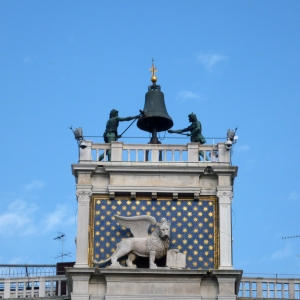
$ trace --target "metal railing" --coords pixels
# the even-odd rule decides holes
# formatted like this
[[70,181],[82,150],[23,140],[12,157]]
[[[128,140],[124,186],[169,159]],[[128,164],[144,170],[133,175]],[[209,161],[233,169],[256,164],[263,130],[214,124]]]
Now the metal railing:
[[243,277],[240,284],[239,292],[238,297],[241,298],[261,298],[265,299],[267,298],[290,299],[300,299],[300,278],[268,278],[256,277],[258,278],[250,277]]
[[67,279],[65,275],[58,275],[56,276],[50,276],[28,277],[0,278],[0,298],[25,298],[46,297],[65,296],[69,294],[67,282]]

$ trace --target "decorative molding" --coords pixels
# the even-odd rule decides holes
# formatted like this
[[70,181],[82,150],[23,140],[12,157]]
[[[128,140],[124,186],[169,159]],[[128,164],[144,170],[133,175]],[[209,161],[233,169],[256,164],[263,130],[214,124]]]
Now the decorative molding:
[[178,200],[178,193],[173,193],[173,200]]
[[90,198],[92,194],[92,191],[90,190],[77,190],[76,193],[77,198],[78,202],[90,202]]
[[194,193],[194,200],[199,200],[200,194],[201,193]]
[[157,193],[155,192],[153,192],[151,193],[152,199],[156,200],[157,198]]
[[131,199],[134,200],[136,199],[136,193],[135,192],[131,192],[130,196],[131,194]]
[[226,204],[231,203],[232,201],[233,196],[233,192],[231,191],[219,191],[217,192],[217,196],[219,199],[219,203]]
[[114,200],[115,198],[115,193],[113,192],[109,192],[109,198],[110,200]]

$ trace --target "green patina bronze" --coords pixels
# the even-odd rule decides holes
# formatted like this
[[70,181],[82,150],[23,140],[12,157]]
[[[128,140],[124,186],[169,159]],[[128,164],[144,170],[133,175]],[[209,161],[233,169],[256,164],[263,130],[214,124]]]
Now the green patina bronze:
[[[190,133],[185,135],[190,136],[191,143],[192,142],[199,142],[201,145],[207,142],[202,134],[202,128],[201,123],[197,120],[197,116],[193,113],[192,112],[189,116],[188,114],[189,122],[191,122],[191,125],[186,128],[179,130],[168,130],[169,133],[175,133],[182,134],[182,133],[190,131]],[[204,155],[203,151],[199,151],[199,155],[203,157],[204,159]],[[207,158],[206,156],[206,160],[210,160]]]
[[[119,122],[128,121],[139,118],[140,115],[133,116],[131,117],[127,117],[123,118],[118,116],[118,111],[114,109],[110,112],[109,120],[107,122],[105,131],[103,135],[105,143],[109,143],[113,141],[117,141],[121,136],[122,135],[118,135],[118,130]],[[108,161],[112,160],[111,159],[111,150],[107,150]],[[99,155],[99,161],[103,160],[104,156],[104,154]]]

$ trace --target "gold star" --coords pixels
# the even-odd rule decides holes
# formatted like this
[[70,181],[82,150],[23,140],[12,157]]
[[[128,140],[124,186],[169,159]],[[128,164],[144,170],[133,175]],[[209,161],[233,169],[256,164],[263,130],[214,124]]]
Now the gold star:
[[208,229],[204,229],[204,233],[208,233]]
[[210,201],[209,204],[211,206],[214,204]]
[[117,215],[120,215],[122,213],[119,211],[117,211]]
[[200,239],[203,238],[203,234],[199,234],[199,237]]
[[129,199],[126,203],[128,204],[126,205],[130,205],[131,203],[131,201]]
[[162,214],[159,212],[155,213],[159,216]]
[[111,253],[114,253],[115,251],[115,249],[113,248],[111,248]]
[[117,208],[114,204],[112,207],[113,211],[114,210]]
[[201,206],[203,204],[202,201],[199,201],[198,204],[199,205]]
[[208,218],[204,218],[204,222],[208,222]]
[[105,247],[109,247],[110,245],[110,243],[108,241],[105,245],[107,246]]
[[96,225],[99,226],[100,224],[99,220],[98,222],[97,220]]
[[146,215],[150,216],[152,214],[149,212],[147,212]]
[[100,215],[100,211],[97,210],[96,213],[96,215]]
[[122,203],[122,201],[118,200],[117,203],[119,205],[123,204]]
[[115,226],[112,226],[111,229],[113,231],[116,229]]
[[198,251],[195,251],[193,252],[195,256],[196,255],[198,254]]
[[187,209],[186,205],[185,207],[184,205],[183,210],[186,211]]
[[204,207],[203,210],[206,211],[209,209],[206,207]]
[[175,244],[176,242],[175,238],[173,241],[172,239],[172,244]]
[[141,213],[139,212],[135,212],[137,213],[135,214],[139,216]]
[[180,250],[183,248],[181,247],[183,246],[179,245],[176,247]]
[[195,211],[199,210],[198,209],[196,206],[192,209]]
[[193,233],[197,233],[198,231],[198,229],[196,227],[193,231],[195,232]]
[[180,227],[183,225],[181,223],[177,223],[177,226]]
[[110,226],[111,224],[108,220],[106,223],[107,226]]
[[193,266],[196,267],[197,267],[197,262],[193,262]]
[[199,261],[203,261],[203,257],[199,257]]
[[147,209],[146,208],[145,206],[141,206],[143,207],[141,208],[143,211]]
[[169,216],[172,214],[169,212],[167,212],[166,215]]
[[120,232],[116,232],[116,235],[119,236],[120,236],[121,233]]
[[110,236],[110,232],[106,232],[106,236]]
[[100,217],[102,221],[103,220],[105,219],[105,216],[102,216]]
[[96,254],[95,257],[96,258],[98,259],[100,256],[99,254]]
[[188,212],[188,214],[187,215],[191,217],[192,216],[192,212]]
[[122,210],[126,210],[127,207],[126,206],[122,206]]
[[183,253],[186,254],[187,254],[187,250],[184,250]]
[[188,237],[189,239],[192,238],[192,234],[188,234]]
[[151,211],[153,211],[157,210],[156,209],[155,205],[154,207],[153,205],[151,209],[153,210]]
[[192,227],[193,225],[190,221],[188,224],[189,227]]
[[208,245],[207,244],[210,242],[208,240],[204,240],[204,244]]
[[100,252],[103,253],[104,251],[103,247],[102,249],[101,247]]
[[193,247],[194,246],[190,245],[189,244],[188,249],[192,250],[190,249],[193,249]]
[[209,248],[209,250],[213,250],[213,246],[210,245]]
[[101,203],[100,199],[99,201],[98,199],[96,203],[99,205]]
[[174,218],[173,216],[172,221],[175,222],[176,220],[175,216]]
[[156,201],[156,204],[159,205],[162,203],[160,201]]
[[107,200],[107,204],[109,204],[110,206],[111,202],[110,200],[109,200]]
[[187,232],[187,229],[185,228],[184,227],[182,231],[185,233]]
[[177,236],[178,238],[182,238],[182,234],[178,234]]
[[213,258],[209,258],[209,261],[212,262],[213,262]]
[[132,206],[131,210],[132,208],[132,210],[136,210],[136,206]]
[[187,218],[185,217],[182,219],[185,223],[187,220]]
[[100,245],[100,243],[98,241],[95,245],[97,246],[95,247],[99,247]]
[[104,205],[100,207],[102,208],[100,209],[105,210],[106,207]]
[[151,201],[147,201],[147,205],[151,205]]
[[206,266],[207,268],[208,264],[207,261],[206,263],[205,261],[204,266]]
[[176,232],[176,228],[172,228],[172,232]]
[[113,216],[110,218],[113,220],[115,220],[115,217]]
[[209,227],[213,227],[214,226],[213,223],[209,223]]
[[213,215],[213,213],[211,212],[208,214],[211,218]]
[[183,244],[187,244],[187,240],[183,240]]
[[122,230],[126,230],[126,227],[124,226],[121,227]]
[[111,240],[113,243],[115,241],[115,237],[112,237]]
[[190,256],[188,256],[188,260],[191,261],[193,258]]
[[195,243],[193,244],[198,244],[198,240],[195,239],[193,242]]
[[198,225],[200,228],[204,226],[202,225],[204,224],[200,223]]
[[177,212],[177,216],[181,216],[182,215],[181,212]]
[[126,236],[130,237],[131,235],[131,233],[129,232],[127,232]]
[[106,214],[109,215],[112,213],[109,211],[107,211]]
[[126,214],[129,216],[131,215],[131,212],[129,211],[128,210]]
[[195,217],[193,220],[195,221],[193,222],[197,222],[198,220],[199,219]]
[[198,216],[202,216],[203,215],[202,212],[198,212]]
[[164,211],[166,210],[166,207],[162,206],[164,207],[160,208]]
[[180,206],[181,205],[181,201],[177,201],[177,205]]
[[135,201],[135,202],[138,206],[140,203],[140,201]]
[[170,201],[166,201],[168,202],[166,203],[168,206],[172,204],[171,203]]
[[200,244],[199,249],[202,250],[203,248],[202,244],[201,246]]
[[189,201],[187,202],[188,206],[191,206],[193,204],[191,203],[193,202]]
[[176,207],[174,206],[173,205],[171,209],[174,211],[176,210]]
[[100,240],[103,241],[106,239],[103,237],[101,237]]
[[102,226],[100,229],[103,231],[106,229]]

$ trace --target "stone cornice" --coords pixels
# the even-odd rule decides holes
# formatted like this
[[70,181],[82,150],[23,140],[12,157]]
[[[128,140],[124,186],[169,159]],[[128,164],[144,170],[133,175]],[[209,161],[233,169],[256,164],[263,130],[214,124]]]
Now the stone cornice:
[[72,175],[77,176],[78,172],[85,173],[94,173],[98,167],[98,164],[73,164],[71,165],[72,171]]

